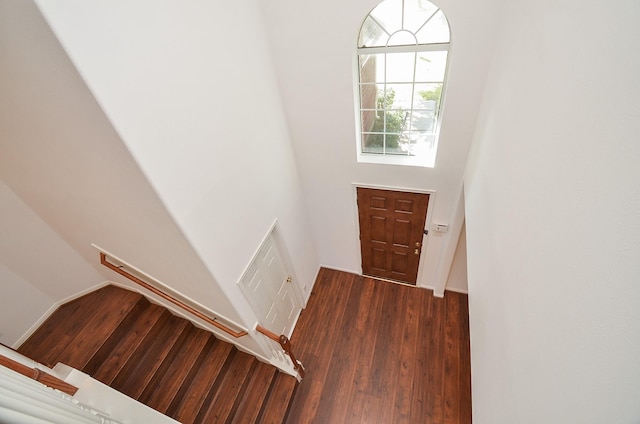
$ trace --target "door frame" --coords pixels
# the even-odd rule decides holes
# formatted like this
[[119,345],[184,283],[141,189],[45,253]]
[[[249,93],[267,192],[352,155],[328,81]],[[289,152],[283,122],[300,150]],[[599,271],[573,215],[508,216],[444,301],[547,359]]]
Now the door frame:
[[[360,230],[359,213],[357,201],[357,189],[362,188],[395,191],[422,194],[429,194],[427,209],[427,214],[424,227],[430,231],[436,195],[436,190],[411,188],[406,187],[377,185],[353,182],[352,185],[352,193],[354,209],[354,214],[353,214],[356,232],[355,237],[357,241],[357,257],[359,265],[359,273],[363,276],[362,261],[362,245],[360,239]],[[423,275],[425,271],[424,266],[425,259],[430,237],[424,235],[419,260],[418,272],[415,287],[429,287],[421,284]],[[397,281],[387,280],[383,278],[378,278],[387,281],[391,281],[395,283],[404,284]]]

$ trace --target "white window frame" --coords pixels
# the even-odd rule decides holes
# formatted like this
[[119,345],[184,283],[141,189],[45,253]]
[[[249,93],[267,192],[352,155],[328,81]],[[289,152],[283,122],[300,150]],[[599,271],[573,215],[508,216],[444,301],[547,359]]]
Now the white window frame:
[[[449,41],[445,43],[438,43],[365,47],[358,47],[356,42],[356,48],[354,58],[354,95],[356,119],[356,137],[357,161],[363,163],[385,164],[428,167],[434,167],[438,147],[441,123],[443,114],[447,77],[448,73],[451,43],[451,36],[449,31]],[[447,52],[447,59],[442,84],[442,88],[434,131],[435,140],[433,146],[426,155],[410,155],[362,152],[362,123],[361,82],[360,57],[364,55],[394,53],[418,53],[426,51],[442,51]],[[358,33],[359,37],[364,25],[375,8],[365,17]],[[416,80],[414,75],[414,85]]]

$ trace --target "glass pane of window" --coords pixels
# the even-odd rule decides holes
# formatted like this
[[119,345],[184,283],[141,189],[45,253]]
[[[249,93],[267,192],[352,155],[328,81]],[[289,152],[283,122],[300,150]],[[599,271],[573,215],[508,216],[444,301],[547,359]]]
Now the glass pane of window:
[[382,120],[378,118],[380,117],[382,112],[373,110],[366,110],[361,112],[361,131],[364,133],[382,131]]
[[420,0],[404,0],[404,29],[414,32],[418,31],[425,22],[438,10],[436,6],[428,1]]
[[404,84],[388,84],[386,88],[386,94],[385,98],[389,108],[400,109],[404,109],[406,110],[411,109],[413,100],[414,91],[412,83],[406,83]]
[[385,0],[373,9],[370,15],[372,17],[390,34],[402,29],[402,0]]
[[417,110],[413,109],[411,116],[411,123],[409,129],[413,131],[420,131],[432,133],[435,129],[436,121],[436,111],[432,110]]
[[434,84],[415,84],[413,108],[420,109],[437,110],[439,107],[443,83],[436,83]]
[[363,133],[362,138],[362,144],[361,148],[363,153],[376,153],[380,154],[384,153],[384,135],[382,134]]
[[416,82],[443,82],[446,67],[447,55],[447,51],[432,51],[430,52],[419,52],[416,64]]
[[365,84],[360,86],[360,93],[361,109],[375,109],[378,105],[378,93],[382,93],[375,84]]
[[358,47],[362,47],[385,46],[387,40],[389,36],[377,22],[370,17],[367,17],[361,29],[358,43]]
[[399,82],[412,82],[414,78],[415,53],[391,53],[386,55],[386,80],[388,83]]
[[393,34],[389,39],[387,43],[388,46],[397,45],[417,45],[417,40],[414,34],[407,31],[400,31]]
[[409,111],[399,110],[389,110],[384,112],[385,119],[384,126],[384,132],[388,134],[391,133],[400,134],[404,130],[407,119],[409,115]]
[[420,44],[443,43],[449,42],[450,36],[448,23],[445,16],[440,9],[424,26],[424,27],[417,32],[416,35]]
[[370,55],[359,55],[360,67],[360,83],[371,83],[373,82],[384,83],[385,77],[384,78],[385,54],[374,54]]

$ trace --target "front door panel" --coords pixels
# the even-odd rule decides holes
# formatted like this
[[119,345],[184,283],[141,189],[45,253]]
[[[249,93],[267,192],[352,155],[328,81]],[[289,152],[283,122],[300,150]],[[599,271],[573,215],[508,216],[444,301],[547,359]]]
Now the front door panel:
[[412,284],[416,283],[429,197],[428,194],[364,188],[358,187],[357,193],[363,274],[378,277],[391,279]]

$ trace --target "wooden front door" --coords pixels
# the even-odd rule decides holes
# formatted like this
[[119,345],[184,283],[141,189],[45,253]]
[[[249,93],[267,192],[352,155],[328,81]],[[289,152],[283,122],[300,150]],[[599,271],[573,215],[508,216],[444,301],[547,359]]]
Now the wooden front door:
[[429,196],[428,194],[364,188],[358,187],[357,192],[363,274],[371,276],[395,280],[416,285],[419,262],[423,239]]

